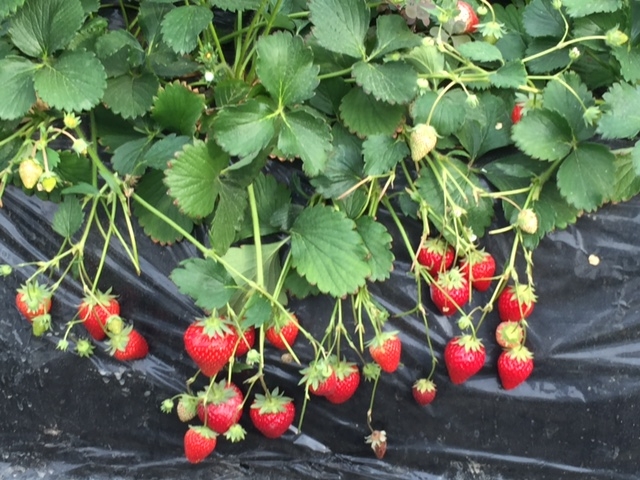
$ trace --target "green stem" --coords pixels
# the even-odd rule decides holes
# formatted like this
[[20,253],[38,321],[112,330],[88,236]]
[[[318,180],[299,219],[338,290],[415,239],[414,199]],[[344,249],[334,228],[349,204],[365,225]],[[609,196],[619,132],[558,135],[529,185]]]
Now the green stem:
[[264,269],[261,238],[260,226],[254,187],[252,182],[247,188],[251,213],[252,222],[256,255],[256,268],[257,282],[262,288],[264,285]]
[[526,63],[549,54],[567,47],[568,46],[579,43],[583,43],[587,41],[596,40],[606,40],[606,36],[600,35],[594,35],[592,36],[586,36],[574,39],[567,41],[560,42],[555,46],[538,53],[529,56],[522,59],[522,63]]

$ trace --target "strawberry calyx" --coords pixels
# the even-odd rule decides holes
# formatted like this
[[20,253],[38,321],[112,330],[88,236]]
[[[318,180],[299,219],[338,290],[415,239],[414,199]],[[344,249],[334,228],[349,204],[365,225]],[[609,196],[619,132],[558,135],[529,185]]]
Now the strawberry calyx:
[[498,344],[505,348],[513,348],[521,345],[524,338],[524,328],[517,322],[501,322],[496,329],[496,340]]
[[230,442],[235,443],[239,442],[245,439],[246,435],[246,431],[240,424],[236,423],[229,428],[224,434],[225,439],[229,440]]
[[78,356],[86,358],[90,357],[93,353],[94,347],[87,339],[81,339],[77,341],[75,350]]
[[210,404],[215,405],[220,405],[236,397],[237,393],[235,389],[225,380],[223,380],[217,383],[214,383],[206,390],[199,392],[197,399],[202,401],[205,406]]
[[512,360],[519,362],[528,362],[533,359],[533,353],[527,348],[523,345],[520,345],[506,351],[506,355]]
[[21,300],[27,307],[30,312],[37,312],[43,304],[51,299],[52,294],[46,286],[42,285],[36,280],[31,282],[26,283],[16,290],[21,296]]
[[106,343],[108,347],[108,352],[112,355],[119,351],[124,352],[129,342],[130,334],[133,330],[133,326],[131,325],[124,328],[118,333],[113,333],[109,335],[109,339]]
[[510,287],[510,299],[519,303],[520,304],[526,304],[528,305],[536,302],[537,300],[534,289],[531,285],[525,284],[518,284]]
[[331,362],[332,369],[338,380],[341,381],[348,377],[352,374],[358,369],[355,363],[344,360],[339,360],[334,356]]
[[197,320],[196,324],[203,327],[202,331],[204,335],[210,338],[215,337],[222,337],[227,334],[233,334],[235,331],[233,327],[225,318],[214,315],[212,315],[206,318]]
[[321,385],[335,375],[333,366],[327,359],[321,359],[310,363],[308,367],[304,368],[300,372],[303,376],[298,385],[307,384],[310,390],[317,391]]
[[455,343],[460,346],[463,347],[466,352],[478,352],[483,350],[482,341],[476,337],[472,335],[463,335],[456,338]]
[[217,433],[213,431],[213,430],[205,426],[191,426],[190,424],[189,429],[193,431],[203,438],[208,439],[216,439],[217,437]]
[[486,259],[489,254],[483,249],[475,249],[468,252],[465,257],[461,261],[461,268],[467,268],[468,266],[472,267],[477,264],[482,263]]
[[416,381],[412,386],[421,393],[429,392],[430,393],[436,391],[436,385],[431,379],[421,378]]
[[265,394],[256,394],[255,399],[251,406],[252,409],[257,409],[261,415],[270,414],[281,413],[286,411],[286,406],[293,401],[293,399],[284,395],[284,392],[280,392],[278,386],[274,390]]
[[446,291],[457,290],[465,288],[468,286],[467,280],[459,267],[453,267],[451,270],[444,272],[437,277],[436,281],[436,285],[442,289]]
[[112,300],[117,299],[116,295],[111,294],[111,288],[110,288],[105,292],[98,290],[94,292],[87,295],[83,298],[83,302],[89,307],[93,307],[97,306],[108,307],[111,303]]
[[450,247],[446,241],[442,239],[438,238],[434,239],[435,238],[426,239],[422,244],[421,248],[428,250],[427,251],[436,253],[441,255],[445,255]]
[[273,316],[271,323],[269,326],[273,328],[276,334],[280,334],[283,329],[290,323],[298,324],[297,318],[294,314],[287,312],[287,314],[283,313],[284,312],[280,312]]
[[398,337],[399,331],[390,331],[388,332],[383,332],[378,334],[366,344],[367,347],[371,347],[375,349],[384,349],[386,342],[393,340]]

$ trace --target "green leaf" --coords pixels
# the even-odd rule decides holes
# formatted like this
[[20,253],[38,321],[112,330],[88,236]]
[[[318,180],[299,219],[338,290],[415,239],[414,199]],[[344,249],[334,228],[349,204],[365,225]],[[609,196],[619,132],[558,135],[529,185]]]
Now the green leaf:
[[153,104],[152,117],[165,129],[184,135],[191,135],[195,132],[197,123],[204,111],[205,105],[205,100],[204,96],[192,90],[188,87],[176,81],[161,88]]
[[114,113],[118,114],[124,118],[136,118],[143,115],[150,110],[153,103],[153,99],[159,87],[159,80],[153,73],[145,72],[140,75],[135,75],[130,73],[114,78],[108,80],[106,89],[104,93],[103,101]]
[[85,14],[94,13],[98,11],[100,6],[100,0],[80,0]]
[[521,34],[513,32],[509,32],[499,39],[495,46],[499,49],[505,61],[514,61],[522,58],[525,56],[526,46]]
[[409,49],[416,47],[421,44],[421,38],[410,30],[405,20],[400,15],[380,15],[376,21],[376,44],[370,58],[380,57],[394,51]]
[[279,151],[287,158],[301,157],[303,164],[303,169],[310,176],[316,176],[324,170],[328,157],[329,152],[332,147],[331,142],[332,138],[329,126],[325,120],[304,110],[294,110],[286,113],[281,128],[277,145]]
[[366,259],[367,251],[360,236],[355,229],[356,225],[342,213],[329,207],[318,205],[303,210],[293,224],[291,231],[291,255],[293,267],[313,285],[315,284],[321,292],[326,293],[338,298],[354,292],[364,284],[371,271]]
[[[256,202],[258,218],[261,236],[268,235],[288,228],[288,218],[291,205],[291,193],[287,187],[276,180],[273,176],[260,173],[255,180],[253,184]],[[252,220],[250,215],[244,215],[243,222],[238,235],[239,240],[253,236],[253,229]]]
[[275,125],[274,108],[268,101],[256,99],[250,99],[246,103],[221,109],[213,121],[213,133],[217,142],[231,155],[243,157],[255,154],[268,145],[275,135]]
[[614,192],[615,171],[614,156],[606,146],[593,143],[582,143],[562,162],[557,174],[557,180],[560,191],[570,204],[579,209],[590,211],[594,210],[601,205],[604,201],[612,196]]
[[136,38],[130,32],[123,30],[113,30],[97,38],[95,46],[96,53],[102,62],[109,77],[115,77],[130,73],[131,69],[139,66],[143,63],[145,56],[145,52]]
[[248,10],[257,10],[260,6],[261,3],[260,0],[209,0],[210,6],[215,6],[224,10],[234,12]]
[[[136,192],[143,200],[152,205],[186,232],[191,232],[193,225],[192,220],[180,212],[174,203],[173,198],[167,195],[167,188],[163,182],[164,176],[162,171],[152,170],[142,176],[136,187]],[[178,231],[134,200],[133,205],[133,211],[144,231],[153,241],[164,245],[174,243],[183,239],[183,234]]]
[[106,87],[106,74],[101,63],[92,53],[81,51],[76,52],[72,51],[63,53],[56,61],[45,65],[35,73],[34,83],[35,88],[42,100],[52,107],[60,110],[73,111],[89,110],[101,100]]
[[527,80],[527,72],[522,61],[512,61],[507,63],[494,72],[489,75],[490,82],[495,86],[501,88],[510,88],[515,89],[526,84]]
[[176,136],[175,134],[171,134],[166,137],[153,143],[153,145],[147,150],[142,159],[142,163],[144,166],[160,170],[164,170],[170,161],[174,159],[178,153],[182,151],[187,144],[191,141],[191,138],[186,136]]
[[553,161],[562,159],[571,151],[573,138],[570,127],[566,119],[555,112],[543,109],[529,111],[512,129],[512,136],[518,148],[529,155],[537,159]]
[[273,315],[273,309],[270,301],[258,292],[253,292],[246,304],[241,324],[241,328],[247,328],[251,326],[256,327],[260,327],[270,320]]
[[[90,183],[92,179],[92,165],[86,158],[78,155],[74,152],[66,151],[59,151],[60,162],[56,171],[62,180],[73,184],[86,183]],[[95,193],[98,193],[94,186]]]
[[286,31],[260,38],[257,44],[257,54],[256,67],[257,73],[263,85],[273,98],[278,100],[279,105],[290,105],[299,103],[312,97],[319,82],[318,75],[319,67],[313,64],[313,55],[311,49],[305,46],[300,37],[293,37]]
[[607,12],[614,12],[622,8],[623,4],[622,0],[592,0],[588,1],[582,0],[563,0],[562,4],[566,9],[569,16],[576,18],[582,17],[596,13]]
[[[455,133],[464,124],[468,109],[465,102],[467,95],[460,89],[455,89],[447,92],[439,98],[439,92],[430,91],[425,92],[417,98],[411,107],[411,115],[414,119],[414,123],[426,123],[431,115],[430,123],[440,135],[445,136]],[[436,105],[435,102],[440,98]],[[430,113],[433,108],[433,114]]]
[[624,83],[616,83],[610,87],[608,91],[604,96],[606,111],[599,121],[598,131],[605,139],[622,138],[635,138],[640,132],[640,86],[634,86]]
[[364,172],[366,176],[373,176],[384,175],[394,170],[397,164],[409,156],[410,152],[406,142],[389,136],[381,135],[367,137],[363,144],[363,152],[365,165]]
[[419,73],[430,75],[437,74],[443,71],[445,67],[445,61],[443,53],[439,51],[435,44],[431,45],[426,44],[422,44],[413,49],[405,56],[405,60],[412,64]]
[[391,249],[392,238],[385,226],[378,222],[369,216],[362,216],[356,220],[357,231],[361,236],[364,242],[365,246],[369,251],[368,262],[371,269],[370,281],[382,281],[388,279],[393,268],[394,256]]
[[134,130],[130,122],[126,121],[120,116],[109,110],[102,105],[98,105],[93,111],[98,136],[100,144],[112,152],[120,146],[129,141],[138,139],[144,137],[143,134]]
[[145,1],[140,3],[138,18],[144,38],[146,39],[149,44],[156,44],[161,30],[162,21],[165,15],[174,8],[174,6],[150,1]]
[[632,83],[640,80],[640,47],[638,46],[624,45],[626,46],[616,47],[612,49],[614,55],[620,64],[620,71],[624,79],[628,82]]
[[312,31],[319,44],[328,50],[357,58],[365,58],[366,52],[364,40],[369,27],[370,13],[365,0],[313,0],[309,2],[310,20],[314,26]]
[[565,31],[565,25],[561,13],[553,8],[552,2],[548,0],[532,0],[523,11],[523,21],[524,27],[528,35],[532,37],[554,37],[561,38]]
[[175,52],[182,54],[189,53],[197,47],[197,42],[199,34],[204,31],[211,22],[213,18],[213,13],[209,8],[193,5],[175,7],[164,16],[161,27],[164,40]]
[[248,201],[247,193],[244,188],[238,188],[235,184],[224,182],[219,182],[218,203],[209,233],[210,242],[212,247],[219,255],[223,255],[229,248],[236,238],[237,233],[241,226]]
[[189,216],[197,218],[209,215],[213,210],[218,193],[214,187],[215,181],[221,172],[229,163],[229,157],[212,140],[207,143],[197,139],[193,144],[187,145],[165,172],[165,182],[169,189],[169,194],[175,199],[180,210]]
[[575,137],[579,140],[585,140],[591,138],[595,131],[595,127],[588,126],[583,118],[584,109],[593,106],[595,102],[591,93],[577,74],[569,73],[560,77],[560,80],[570,87],[574,91],[570,92],[560,81],[550,81],[544,89],[543,98],[543,103],[546,109],[554,111],[565,118],[569,124]]
[[79,200],[70,196],[66,196],[63,202],[59,204],[58,208],[53,216],[52,225],[53,230],[64,238],[70,238],[79,230],[83,223],[84,217],[81,204]]
[[464,57],[477,62],[485,62],[500,61],[503,59],[502,54],[499,48],[486,42],[476,41],[464,43],[458,46],[459,53]]
[[0,20],[2,20],[10,14],[15,13],[15,11],[25,3],[25,0],[4,0],[0,5]]
[[[527,64],[529,69],[533,73],[547,73],[562,69],[568,66],[570,62],[569,51],[568,47],[563,49],[550,51],[542,56],[529,61]],[[546,38],[535,38],[528,46],[525,53],[529,57],[556,47],[557,43],[556,39],[544,37]]]
[[640,175],[637,174],[640,169],[640,140],[636,145],[632,153],[617,154],[615,160],[616,175],[615,188],[615,193],[607,200],[616,203],[628,201],[640,193]]
[[219,108],[231,105],[242,103],[247,100],[251,92],[251,86],[242,80],[234,79],[225,79],[217,83],[214,93],[215,105]]
[[146,153],[149,148],[150,140],[145,137],[127,142],[116,149],[111,160],[112,165],[115,171],[122,175],[138,175],[143,173],[144,168],[141,164]]
[[640,175],[640,139],[634,146],[634,147],[630,156],[633,166],[636,175]]
[[36,96],[33,84],[33,79],[37,66],[31,62],[20,57],[8,57],[0,61],[0,92],[0,118],[9,120],[23,117],[36,101]]
[[46,57],[63,48],[68,44],[82,25],[84,18],[84,12],[80,0],[27,0],[13,18],[9,29],[9,33],[15,46],[28,56],[37,57]]
[[404,118],[404,107],[400,105],[393,105],[379,101],[367,94],[360,88],[354,88],[344,97],[340,106],[340,112],[345,125],[352,131],[363,137],[371,135],[384,134],[390,135],[393,134]]
[[354,65],[352,70],[352,74],[355,79],[357,84],[362,87],[366,93],[374,96],[377,100],[393,104],[405,104],[410,102],[415,96],[417,89],[417,73],[412,67],[405,63],[401,62],[390,62],[382,64],[359,62]]
[[511,143],[508,129],[501,127],[509,123],[509,113],[504,101],[500,98],[488,93],[478,95],[479,104],[477,108],[467,110],[467,117],[462,126],[455,134],[472,158],[477,158],[485,153],[505,146]]
[[317,286],[311,284],[294,269],[291,269],[288,274],[283,287],[288,291],[290,295],[300,299],[306,298],[310,296],[315,296],[321,293]]
[[109,24],[108,20],[102,17],[94,17],[87,20],[73,38],[69,45],[67,46],[67,50],[79,50],[96,51],[96,43],[99,38],[106,34]]
[[340,105],[343,97],[352,89],[342,78],[331,78],[322,81],[318,87],[314,96],[309,100],[309,105],[327,115],[338,117]]
[[174,269],[170,276],[171,280],[175,283],[180,292],[193,298],[196,305],[205,310],[211,311],[225,307],[235,293],[236,286],[233,279],[223,266],[211,259],[190,258],[182,262],[178,268]]

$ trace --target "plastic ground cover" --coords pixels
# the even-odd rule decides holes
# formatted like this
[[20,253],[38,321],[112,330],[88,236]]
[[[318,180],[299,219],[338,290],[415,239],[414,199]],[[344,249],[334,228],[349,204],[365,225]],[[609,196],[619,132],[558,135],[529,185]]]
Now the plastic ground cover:
[[[498,314],[492,313],[479,332],[487,347],[487,360],[481,372],[462,386],[449,383],[441,356],[448,338],[458,333],[454,321],[437,314],[430,303],[424,303],[429,313],[431,339],[440,362],[435,375],[439,396],[430,407],[418,407],[411,398],[410,385],[430,370],[423,321],[411,316],[390,321],[403,340],[403,365],[394,375],[382,375],[373,412],[373,427],[386,430],[390,442],[384,460],[376,460],[364,439],[371,384],[364,384],[349,403],[335,406],[316,398],[308,406],[302,433],[291,430],[278,440],[266,440],[243,418],[248,440],[235,445],[222,440],[213,455],[202,464],[193,467],[183,458],[182,437],[186,427],[174,416],[159,411],[160,401],[179,392],[196,369],[182,347],[182,335],[188,324],[203,313],[178,291],[168,276],[179,261],[195,254],[185,243],[163,248],[139,235],[143,275],[137,276],[127,265],[123,252],[114,244],[101,284],[119,294],[123,312],[150,341],[150,357],[126,364],[111,359],[103,349],[89,361],[57,350],[54,336],[36,339],[14,306],[15,290],[28,274],[28,269],[2,279],[0,286],[0,478],[131,479],[358,478],[421,479],[636,479],[640,473],[637,399],[640,392],[640,256],[639,230],[640,198],[583,216],[574,227],[548,235],[534,254],[534,273],[539,301],[531,318],[527,343],[535,354],[536,368],[528,381],[513,391],[501,389],[495,367],[500,350],[492,339]],[[13,264],[52,257],[59,244],[49,224],[56,207],[9,188],[0,211],[0,263]],[[415,283],[408,273],[410,259],[398,250],[392,280],[372,288],[378,300],[394,314],[411,309],[416,303]],[[278,352],[269,349],[267,376],[270,386],[278,385],[294,398],[299,411],[303,400],[298,365],[282,363]],[[68,278],[54,297],[54,335],[60,335],[62,324],[73,316],[81,295],[80,286]],[[333,305],[324,298],[316,298],[290,304],[305,327],[320,334]],[[509,246],[507,238],[498,236],[485,245],[502,264]],[[312,350],[300,339],[294,347],[302,361],[312,359]],[[99,255],[98,246],[87,254],[89,268]],[[600,258],[597,267],[588,262],[590,254]],[[416,241],[420,235],[413,224]]]

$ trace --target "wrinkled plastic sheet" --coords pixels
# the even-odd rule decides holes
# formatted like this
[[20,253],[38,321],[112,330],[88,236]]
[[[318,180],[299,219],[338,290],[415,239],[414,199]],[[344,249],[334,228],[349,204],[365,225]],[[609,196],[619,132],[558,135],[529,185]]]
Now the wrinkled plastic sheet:
[[[195,369],[182,345],[182,334],[191,321],[202,314],[167,277],[180,261],[196,254],[186,243],[162,248],[139,234],[142,276],[136,276],[119,246],[114,242],[100,285],[119,294],[123,313],[148,339],[152,353],[145,359],[125,364],[113,360],[101,349],[90,361],[56,350],[57,339],[50,335],[36,340],[14,306],[15,290],[32,271],[25,269],[0,282],[0,478],[129,479],[182,478],[197,479],[288,478],[401,479],[639,479],[638,395],[640,388],[640,246],[639,240],[640,198],[582,217],[574,227],[548,235],[534,254],[536,284],[539,302],[529,322],[528,343],[535,355],[536,367],[529,381],[512,391],[501,389],[495,367],[500,350],[492,339],[498,316],[491,313],[479,332],[487,348],[487,361],[480,373],[461,386],[449,383],[441,356],[447,340],[458,332],[455,322],[435,313],[428,302],[430,334],[439,362],[435,378],[439,392],[435,402],[426,408],[415,405],[409,391],[414,380],[429,373],[430,361],[422,320],[415,317],[391,318],[392,327],[400,331],[403,342],[403,365],[394,375],[382,375],[373,411],[373,426],[387,432],[389,443],[385,459],[377,460],[364,440],[371,385],[364,383],[350,402],[336,406],[317,398],[308,405],[302,434],[290,429],[280,440],[266,440],[243,418],[248,440],[235,445],[221,439],[212,457],[198,466],[189,465],[183,457],[182,439],[186,426],[175,417],[159,411],[161,400],[179,393]],[[15,189],[7,190],[0,214],[0,262],[12,264],[52,257],[60,243],[48,225],[56,206],[27,197]],[[415,282],[407,272],[411,262],[397,240],[396,265],[389,282],[371,287],[378,300],[394,314],[412,309],[416,301]],[[302,407],[302,389],[297,386],[300,366],[282,363],[278,352],[268,348],[267,383],[281,386]],[[55,295],[52,313],[58,337],[66,320],[72,318],[82,293],[79,284],[69,277]],[[322,297],[290,304],[307,329],[321,333],[333,303]],[[508,237],[496,235],[485,244],[502,265],[510,246]],[[90,237],[87,256],[89,270],[96,265],[102,242]],[[313,358],[307,342],[299,339],[294,348],[303,362]],[[419,224],[407,220],[409,231],[419,239]],[[601,259],[596,267],[588,262],[589,254]],[[486,300],[488,293],[475,297],[479,305]]]

